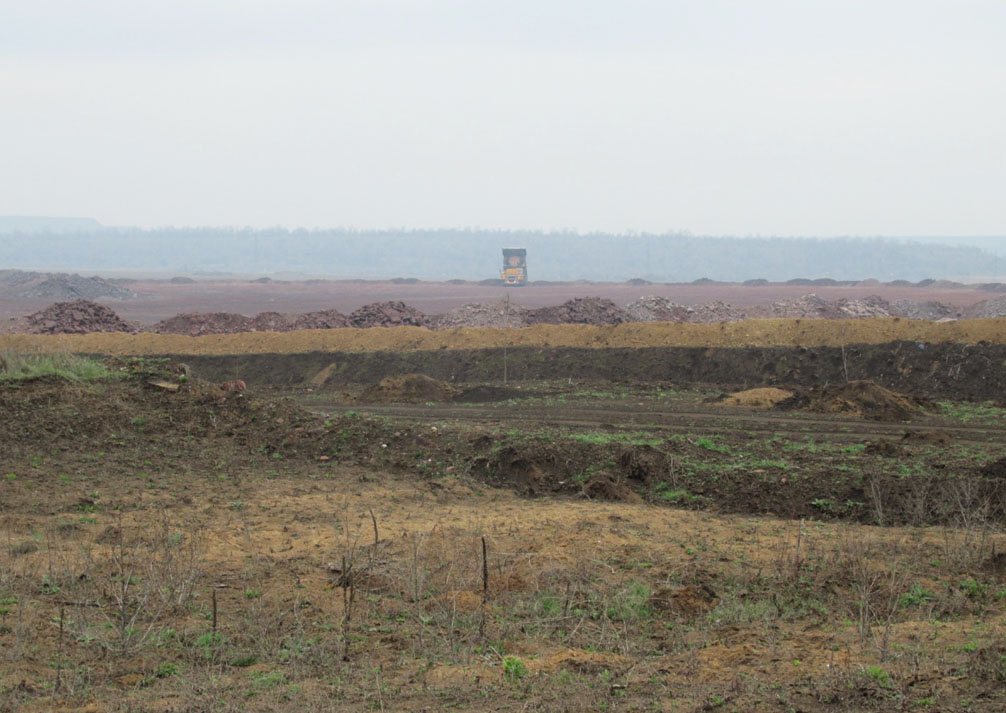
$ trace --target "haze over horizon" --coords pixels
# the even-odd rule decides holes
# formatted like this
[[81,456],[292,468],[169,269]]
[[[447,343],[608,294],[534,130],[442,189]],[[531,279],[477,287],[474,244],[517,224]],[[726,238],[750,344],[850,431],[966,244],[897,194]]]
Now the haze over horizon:
[[1000,196],[1006,170],[1006,5],[992,0],[907,2],[681,1],[464,3],[457,0],[268,1],[251,6],[232,0],[53,2],[9,6],[0,29],[0,149],[10,170],[0,173],[0,215],[91,215],[107,225],[390,226],[479,226],[483,228],[781,236],[889,236],[962,244],[976,235],[987,244],[1005,232]]

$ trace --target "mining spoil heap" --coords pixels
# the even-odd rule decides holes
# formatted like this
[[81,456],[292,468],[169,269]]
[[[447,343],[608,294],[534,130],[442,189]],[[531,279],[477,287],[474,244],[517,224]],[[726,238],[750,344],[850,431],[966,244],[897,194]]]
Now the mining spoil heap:
[[880,344],[898,341],[918,342],[922,350],[927,343],[1006,344],[1006,319],[1000,318],[937,323],[896,318],[866,318],[839,320],[763,319],[713,324],[671,323],[626,323],[607,326],[571,325],[537,325],[521,329],[461,328],[432,331],[422,327],[356,328],[204,335],[98,333],[73,335],[42,335],[12,334],[0,335],[0,351],[68,352],[120,355],[206,355],[329,352],[409,351],[530,347],[630,348],[637,347],[758,347],[788,346],[805,347]]

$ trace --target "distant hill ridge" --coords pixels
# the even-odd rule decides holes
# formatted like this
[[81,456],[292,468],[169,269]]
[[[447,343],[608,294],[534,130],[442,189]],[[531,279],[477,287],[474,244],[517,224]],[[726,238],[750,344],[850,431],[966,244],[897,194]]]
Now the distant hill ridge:
[[[444,280],[454,278],[477,280],[498,277],[504,247],[526,247],[530,280],[624,281],[635,278],[661,282],[688,282],[701,278],[734,283],[757,278],[780,282],[798,277],[842,280],[949,279],[970,282],[989,282],[1006,273],[1006,258],[976,247],[899,239],[869,238],[699,237],[686,234],[618,234],[479,229],[307,229],[210,227],[144,229],[124,227],[104,227],[87,220],[87,229],[59,232],[44,222],[32,222],[31,240],[0,240],[0,267],[40,270],[100,270],[119,269],[172,271],[183,274],[197,272],[264,273],[290,272],[344,278]],[[8,217],[5,230],[16,224]],[[46,224],[48,232],[35,232]]]
[[0,234],[21,233],[35,234],[40,233],[50,233],[61,234],[79,232],[87,233],[97,231],[103,228],[102,224],[93,218],[79,217],[12,216],[0,216]]

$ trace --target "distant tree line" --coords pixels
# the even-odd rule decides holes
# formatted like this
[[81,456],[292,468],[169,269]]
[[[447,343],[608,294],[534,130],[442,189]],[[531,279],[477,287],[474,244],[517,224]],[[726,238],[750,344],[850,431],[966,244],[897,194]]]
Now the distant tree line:
[[686,282],[701,278],[736,282],[760,277],[777,282],[799,277],[859,280],[864,278],[919,280],[927,278],[962,279],[990,275],[995,258],[983,249],[877,238],[833,238],[823,239],[700,237],[682,234],[618,234],[467,229],[299,230],[200,227],[152,229],[105,228],[63,233],[8,232],[0,236],[0,268],[45,269],[140,269],[187,273],[210,272],[259,273],[296,272],[321,276],[376,278],[408,277],[429,280],[457,278],[476,280],[497,277],[504,247],[527,247],[529,276],[533,280],[624,280],[636,278],[665,282]]

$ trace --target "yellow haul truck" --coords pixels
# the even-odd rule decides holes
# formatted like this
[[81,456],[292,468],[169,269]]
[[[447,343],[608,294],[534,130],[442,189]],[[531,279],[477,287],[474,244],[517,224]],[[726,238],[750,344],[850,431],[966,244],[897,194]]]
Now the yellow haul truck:
[[503,282],[507,285],[522,286],[527,284],[526,259],[526,249],[512,249],[503,249],[503,267],[500,274]]

